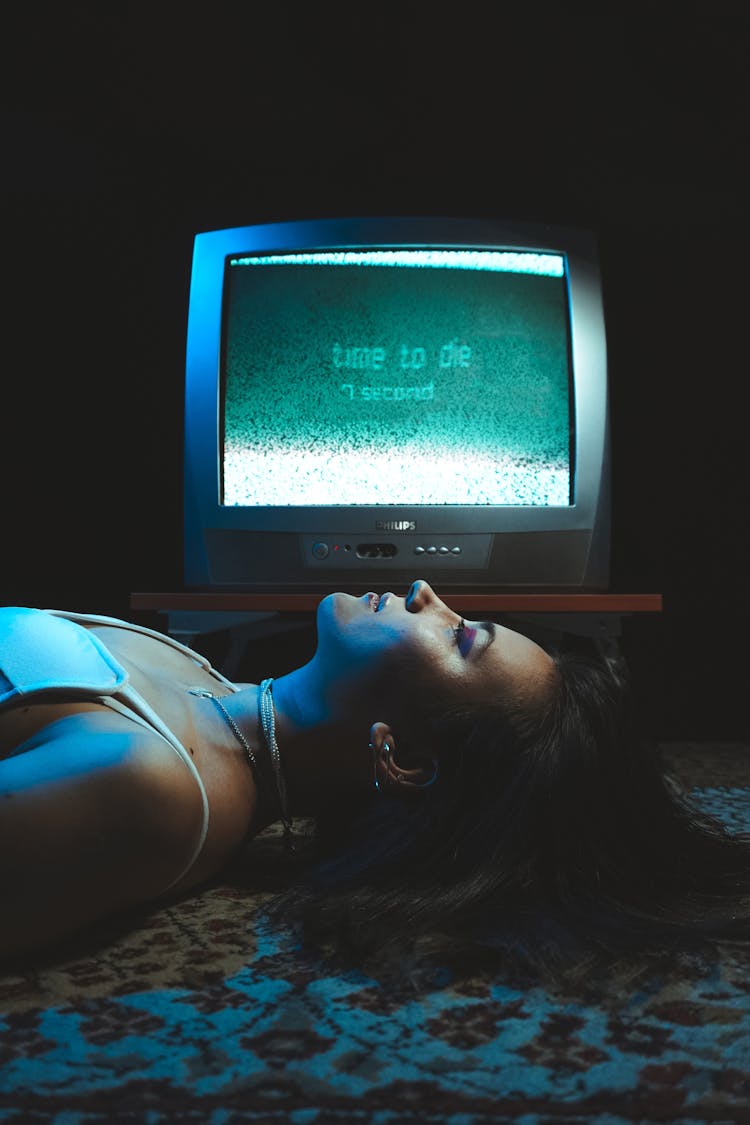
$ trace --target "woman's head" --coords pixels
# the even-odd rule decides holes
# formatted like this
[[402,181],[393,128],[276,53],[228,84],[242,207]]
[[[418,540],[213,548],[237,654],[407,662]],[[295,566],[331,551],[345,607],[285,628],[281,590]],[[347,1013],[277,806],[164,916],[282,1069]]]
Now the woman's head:
[[[323,751],[315,757],[317,779],[326,793],[323,803],[345,811],[350,795],[356,805],[389,782],[406,783],[389,795],[415,797],[413,790],[429,782],[431,791],[424,807],[438,809],[456,827],[466,819],[468,838],[508,851],[512,840],[523,837],[526,850],[540,862],[547,851],[553,859],[573,834],[580,841],[609,799],[628,786],[644,764],[634,762],[625,683],[609,664],[568,653],[550,653],[525,635],[492,622],[465,621],[422,580],[415,581],[404,598],[391,593],[356,596],[339,593],[323,598],[318,613],[318,642],[315,655],[302,678],[303,690],[316,700],[318,725],[326,731]],[[472,853],[467,841],[455,849],[455,858]],[[436,767],[441,783],[434,785]]]
[[[391,593],[358,597],[338,593],[323,599],[318,612],[318,644],[307,678],[326,715],[338,716],[333,725],[348,736],[325,740],[326,793],[322,803],[333,820],[360,821],[363,805],[385,791],[385,808],[370,810],[364,817],[407,818],[403,830],[414,838],[415,846],[444,870],[471,867],[474,855],[487,858],[513,830],[513,823],[534,814],[533,790],[556,757],[549,723],[560,696],[561,684],[557,660],[527,636],[492,622],[465,621],[440,599],[424,580],[414,581],[405,598]],[[336,756],[335,768],[328,772],[328,757]],[[367,747],[373,759],[364,761]]]
[[472,622],[462,630],[460,618],[420,581],[404,600],[391,595],[325,599],[319,617],[319,661],[328,683],[387,730],[380,743],[399,766],[413,768],[434,759],[439,764],[436,778],[425,766],[425,785],[382,787],[363,801],[343,801],[323,810],[317,824],[319,848],[313,881],[296,903],[310,936],[366,959],[408,948],[414,938],[439,936],[438,948],[483,944],[518,953],[538,967],[562,965],[584,953],[633,949],[641,944],[728,930],[750,915],[748,849],[686,803],[665,778],[656,750],[638,731],[623,667],[573,651],[547,653],[524,636]]
[[435,771],[449,770],[465,735],[444,736],[448,717],[464,731],[486,710],[496,719],[518,713],[533,717],[544,710],[553,693],[556,676],[554,661],[542,648],[527,637],[495,623],[467,621],[445,604],[424,580],[415,580],[405,597],[390,593],[355,596],[337,592],[323,599],[318,609],[316,650],[311,662],[274,686],[282,753],[298,808],[313,816],[322,805],[343,811],[371,798],[377,786],[400,785],[399,792],[407,798],[434,779]]

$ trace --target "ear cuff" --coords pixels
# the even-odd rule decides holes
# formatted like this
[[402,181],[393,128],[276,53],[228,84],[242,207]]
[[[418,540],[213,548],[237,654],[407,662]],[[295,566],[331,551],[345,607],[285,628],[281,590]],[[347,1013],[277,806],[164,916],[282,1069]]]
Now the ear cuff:
[[[374,788],[378,793],[382,793],[384,789],[389,787],[391,783],[391,775],[390,764],[388,760],[391,753],[391,746],[386,742],[383,746],[383,752],[386,768],[386,779],[385,786],[382,786],[379,780],[377,771],[378,759],[377,751],[373,743],[368,743],[368,749],[372,753],[373,763],[373,782]],[[418,784],[417,787],[422,789],[427,788],[433,784],[436,780],[438,775],[438,765],[437,760],[433,759],[433,775],[426,781]],[[399,783],[404,781],[404,776],[401,772],[397,772],[396,779]]]

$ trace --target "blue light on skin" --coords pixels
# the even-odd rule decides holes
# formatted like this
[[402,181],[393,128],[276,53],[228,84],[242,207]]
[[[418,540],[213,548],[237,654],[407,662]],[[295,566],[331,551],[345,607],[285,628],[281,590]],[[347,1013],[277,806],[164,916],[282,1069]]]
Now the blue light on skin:
[[230,258],[230,266],[297,265],[348,266],[454,269],[527,274],[554,277],[564,277],[564,256],[559,254],[522,252],[499,250],[452,250],[442,249],[414,250],[373,250],[351,251],[299,252],[288,254],[264,255]]

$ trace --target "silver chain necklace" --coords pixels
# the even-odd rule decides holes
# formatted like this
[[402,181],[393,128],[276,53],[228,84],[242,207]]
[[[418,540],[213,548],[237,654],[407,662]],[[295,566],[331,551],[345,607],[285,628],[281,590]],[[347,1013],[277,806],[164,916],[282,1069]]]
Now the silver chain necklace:
[[[258,704],[259,721],[272,764],[280,808],[286,846],[289,850],[294,851],[292,825],[288,810],[288,799],[285,781],[281,769],[280,752],[275,732],[275,716],[271,689],[274,681],[270,678],[262,681],[259,689]],[[245,751],[254,774],[259,781],[259,769],[256,756],[243,732],[228,711],[220,698],[207,689],[201,688],[190,688],[188,693],[210,699],[217,707],[237,740]]]
[[293,851],[292,827],[288,809],[288,800],[285,780],[281,771],[280,752],[275,732],[275,714],[272,697],[272,690],[273,679],[269,678],[262,681],[259,689],[258,708],[260,722],[273,767],[281,811],[281,818],[284,830],[285,844]]

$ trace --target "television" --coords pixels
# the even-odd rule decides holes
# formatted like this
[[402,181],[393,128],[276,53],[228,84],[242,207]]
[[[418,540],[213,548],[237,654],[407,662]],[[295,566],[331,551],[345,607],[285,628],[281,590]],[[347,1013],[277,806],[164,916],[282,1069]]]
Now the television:
[[420,575],[442,590],[594,591],[608,588],[610,544],[609,415],[605,323],[596,241],[592,232],[546,225],[451,217],[352,217],[264,223],[199,233],[194,240],[188,305],[184,429],[184,582],[189,590],[296,592],[398,588]]

